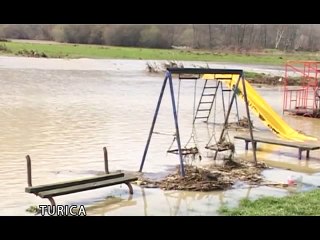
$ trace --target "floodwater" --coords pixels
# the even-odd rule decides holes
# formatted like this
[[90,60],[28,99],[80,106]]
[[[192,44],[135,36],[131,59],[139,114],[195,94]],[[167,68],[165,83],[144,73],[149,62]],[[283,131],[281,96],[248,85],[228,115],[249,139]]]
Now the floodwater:
[[[91,176],[103,172],[104,167],[102,147],[106,146],[109,154],[109,170],[138,171],[164,76],[160,74],[150,74],[145,71],[146,61],[141,60],[47,59],[40,59],[17,57],[0,57],[0,215],[31,215],[25,211],[30,206],[49,203],[49,201],[24,192],[27,185],[26,155],[30,154],[32,161],[32,180],[35,185]],[[84,204],[87,208],[87,215],[217,215],[217,209],[223,204],[236,205],[239,199],[245,197],[256,198],[263,195],[283,196],[289,193],[287,190],[267,187],[251,188],[239,182],[239,187],[226,191],[207,193],[176,191],[164,191],[157,189],[144,189],[134,185],[134,196],[129,196],[126,185],[120,185],[58,197],[54,198],[59,205]],[[258,160],[283,169],[265,170],[266,179],[276,182],[285,182],[288,176],[294,174],[298,175],[303,174],[303,179],[313,186],[320,186],[320,151],[311,151],[310,161],[297,159],[298,153],[297,149],[288,148],[264,144],[259,144],[257,154]],[[147,176],[158,178],[165,175],[179,163],[178,156],[166,153],[173,141],[174,125],[169,89],[166,88],[155,129],[158,134],[153,135],[143,171]],[[179,102],[179,122],[182,146],[191,138],[192,128],[193,104],[199,100],[203,83],[202,79],[195,84],[194,80],[181,82]],[[220,132],[223,119],[222,99],[219,95],[217,104],[208,124],[201,122],[195,124],[195,141],[191,140],[188,146],[198,145],[203,161],[195,160],[195,164],[203,164],[212,163],[212,153],[204,148],[211,138],[212,145]],[[320,120],[284,115],[284,119],[295,128],[320,139]],[[278,113],[282,114],[282,95],[280,87],[258,87],[257,89]],[[208,63],[210,67],[226,68],[259,69],[256,71],[273,71],[270,67],[215,64]],[[250,160],[253,153],[244,150],[244,142],[237,140],[235,144],[237,157]],[[271,134],[269,130],[252,114],[255,130],[264,134]],[[238,101],[240,117],[245,116],[244,103]],[[230,116],[230,122],[237,120],[235,107]],[[176,98],[179,81],[174,80]],[[184,62],[185,67],[192,66],[193,62]],[[228,131],[231,141],[235,131]],[[229,95],[225,94],[225,102],[229,100]],[[196,88],[196,97],[194,102],[194,92]],[[218,124],[213,128],[213,122]]]

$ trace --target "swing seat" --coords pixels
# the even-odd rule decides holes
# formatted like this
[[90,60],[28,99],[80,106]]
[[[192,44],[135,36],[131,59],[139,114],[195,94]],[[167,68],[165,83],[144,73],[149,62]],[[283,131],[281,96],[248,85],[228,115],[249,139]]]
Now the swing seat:
[[[199,153],[198,148],[196,147],[192,147],[190,148],[181,148],[181,155],[187,155],[191,154],[194,155]],[[179,150],[177,149],[173,149],[171,150],[166,151],[169,153],[178,154],[179,154]]]
[[234,145],[231,143],[225,142],[221,144],[219,144],[209,145],[205,147],[207,149],[216,151],[221,152],[225,151],[232,150],[234,149]]

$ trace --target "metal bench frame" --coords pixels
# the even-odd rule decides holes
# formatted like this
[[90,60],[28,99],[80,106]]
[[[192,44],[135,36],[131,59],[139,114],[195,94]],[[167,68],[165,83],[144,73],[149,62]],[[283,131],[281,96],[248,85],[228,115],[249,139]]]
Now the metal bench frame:
[[[254,136],[253,144],[256,148],[258,142],[270,144],[283,146],[288,147],[298,148],[298,157],[300,161],[302,157],[302,151],[306,151],[306,159],[309,159],[311,150],[315,150],[320,149],[320,146],[318,145],[307,143],[294,142],[290,142],[282,140],[267,138]],[[236,139],[243,140],[245,141],[245,150],[248,150],[248,143],[252,141],[251,140],[250,136],[242,135],[238,135],[233,137]]]
[[[104,151],[105,173],[104,175],[86,178],[56,183],[34,186],[32,186],[31,160],[29,155],[26,156],[27,162],[27,167],[28,187],[25,188],[25,192],[34,194],[42,198],[47,198],[50,202],[52,206],[55,206],[56,204],[53,197],[58,196],[84,191],[115,185],[124,183],[128,186],[130,195],[134,194],[132,186],[130,182],[138,179],[137,177],[128,175],[122,172],[109,173],[108,164],[108,157],[107,150],[104,146],[103,151]],[[54,192],[54,190],[62,190]]]

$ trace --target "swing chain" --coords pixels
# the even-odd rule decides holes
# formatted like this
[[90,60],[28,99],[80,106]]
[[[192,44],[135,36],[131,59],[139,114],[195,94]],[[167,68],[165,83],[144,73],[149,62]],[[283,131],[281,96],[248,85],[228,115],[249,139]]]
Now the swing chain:
[[[195,115],[196,97],[197,79],[195,79],[194,90],[193,110],[192,127],[192,131],[191,135],[189,139],[182,150],[184,156],[190,155],[191,154],[194,161],[196,153],[197,154],[199,154],[199,160],[203,159],[199,153],[199,149],[196,142],[197,140],[197,136],[195,131],[195,127],[193,121]],[[179,79],[178,90],[177,109],[177,115],[178,115],[180,99],[181,79]],[[174,142],[176,141],[176,136],[174,136],[173,140],[167,151],[168,152],[176,152],[171,150],[172,147]],[[188,148],[188,146],[193,139],[194,147]]]

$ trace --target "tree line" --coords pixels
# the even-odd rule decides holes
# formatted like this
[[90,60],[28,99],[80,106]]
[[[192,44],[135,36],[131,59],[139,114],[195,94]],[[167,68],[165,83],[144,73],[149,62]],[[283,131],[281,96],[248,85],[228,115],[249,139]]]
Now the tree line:
[[5,39],[23,39],[46,40],[68,43],[97,44],[120,46],[130,46],[137,47],[160,48],[187,47],[197,49],[223,49],[236,50],[276,49],[287,51],[316,51],[320,50],[320,25],[312,24],[305,25],[299,24],[205,24],[167,25],[118,25],[112,24],[96,25],[40,24],[36,25],[24,24],[2,24],[0,27],[0,38]]

